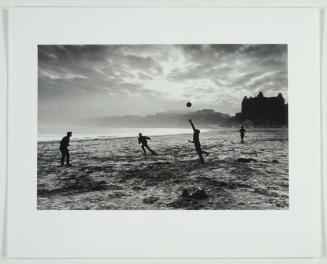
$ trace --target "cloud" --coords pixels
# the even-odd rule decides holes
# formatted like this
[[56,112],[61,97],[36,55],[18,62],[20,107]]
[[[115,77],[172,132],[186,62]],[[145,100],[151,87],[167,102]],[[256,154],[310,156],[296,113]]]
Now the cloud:
[[[209,107],[222,112],[233,114],[240,110],[240,102],[244,96],[255,96],[259,91],[263,91],[266,96],[274,96],[281,91],[287,99],[288,74],[287,69],[287,45],[282,44],[262,45],[216,45],[38,45],[38,75],[39,107],[42,111],[41,116],[46,119],[58,113],[65,113],[65,118],[81,116],[101,116],[121,114],[145,114],[167,110],[171,107],[183,108],[185,100],[191,100],[194,106]],[[128,102],[128,107],[124,108],[119,106],[116,102]]]

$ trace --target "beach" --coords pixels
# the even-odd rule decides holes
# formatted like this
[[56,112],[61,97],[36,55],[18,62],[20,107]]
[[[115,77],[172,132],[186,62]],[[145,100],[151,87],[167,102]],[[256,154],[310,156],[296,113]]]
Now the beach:
[[[38,142],[37,209],[42,210],[125,210],[133,209],[150,210],[175,210],[179,209],[194,210],[241,210],[288,209],[289,203],[288,148],[288,129],[282,128],[258,128],[248,129],[245,139],[245,143],[241,145],[238,128],[231,129],[211,130],[200,134],[202,148],[209,152],[209,156],[204,155],[205,163],[201,164],[192,144],[187,141],[192,139],[192,130],[187,134],[151,136],[150,146],[159,155],[144,155],[140,146],[137,141],[137,133],[135,137],[115,138],[99,138],[79,140],[74,140],[74,133],[70,145],[71,167],[59,167],[60,161],[59,141]],[[191,194],[200,189],[207,193],[205,198],[182,195],[184,189]]]

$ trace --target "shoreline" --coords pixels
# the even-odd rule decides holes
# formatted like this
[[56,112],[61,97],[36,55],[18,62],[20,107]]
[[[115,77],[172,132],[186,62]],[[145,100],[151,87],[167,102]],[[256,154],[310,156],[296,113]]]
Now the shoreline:
[[[137,138],[138,134],[131,136],[96,136],[74,137],[74,133],[70,141],[76,142],[83,141],[99,140],[118,139],[124,139]],[[238,128],[229,128],[222,127],[218,128],[204,128],[199,130],[201,130],[201,134],[203,134],[211,132],[217,132],[233,131],[238,134]],[[261,131],[287,130],[289,129],[287,128],[263,127],[258,127],[254,128],[249,128],[247,129],[247,133],[251,133]],[[155,137],[159,137],[176,136],[193,134],[193,132],[191,128],[189,132],[176,133],[166,134],[158,134],[156,135],[146,134],[146,136]],[[62,134],[64,135],[57,136],[59,137],[55,139],[41,139],[37,138],[37,144],[50,143],[60,142],[61,138],[66,135]]]
[[[74,138],[74,134],[71,139],[71,141],[77,142],[78,141],[98,140],[111,139],[124,139],[137,138],[138,136],[139,135],[131,136],[117,136],[119,137],[113,136],[99,136],[80,138],[78,137]],[[188,132],[180,133],[168,134],[148,135],[148,134],[145,136],[156,137],[160,137],[175,136],[184,135],[193,134],[193,131],[190,129],[192,131]],[[50,139],[40,140],[38,137],[37,141],[38,145],[40,143],[47,143],[60,142],[61,138],[59,136],[58,139]],[[216,129],[210,129],[212,130],[206,129],[201,129],[201,133],[213,132]],[[64,136],[63,134],[62,137]]]

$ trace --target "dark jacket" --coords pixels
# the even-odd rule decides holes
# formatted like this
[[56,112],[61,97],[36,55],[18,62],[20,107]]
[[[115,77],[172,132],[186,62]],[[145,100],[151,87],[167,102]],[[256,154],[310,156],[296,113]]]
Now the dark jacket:
[[60,149],[63,150],[61,149],[65,150],[67,149],[69,145],[70,139],[68,136],[64,136],[66,137],[63,137],[60,143]]
[[138,139],[139,144],[142,143],[142,145],[147,145],[147,140],[151,140],[149,137],[145,136],[139,136]]

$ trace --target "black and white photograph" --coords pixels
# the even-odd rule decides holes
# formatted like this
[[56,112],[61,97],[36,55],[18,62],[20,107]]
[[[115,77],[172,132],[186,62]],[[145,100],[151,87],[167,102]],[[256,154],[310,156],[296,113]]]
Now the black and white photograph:
[[37,159],[37,210],[289,210],[288,83],[288,44],[145,44],[89,45],[38,45],[38,126]]

